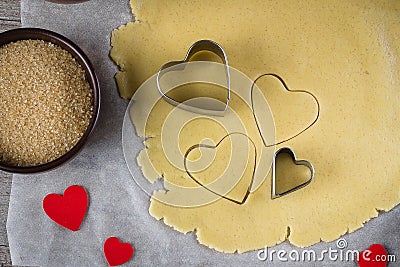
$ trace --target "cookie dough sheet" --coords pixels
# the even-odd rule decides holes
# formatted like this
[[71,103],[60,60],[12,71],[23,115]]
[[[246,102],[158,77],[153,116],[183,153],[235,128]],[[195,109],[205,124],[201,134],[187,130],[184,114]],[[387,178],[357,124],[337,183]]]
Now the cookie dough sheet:
[[[131,2],[137,22],[122,26],[113,33],[111,56],[122,69],[116,77],[122,97],[130,97],[145,80],[157,72],[159,66],[169,61],[182,59],[190,45],[200,39],[213,39],[225,48],[231,66],[240,70],[253,79],[264,73],[274,73],[282,77],[290,88],[307,90],[316,96],[321,107],[320,116],[316,124],[299,136],[281,145],[293,147],[298,157],[312,161],[316,171],[315,179],[308,187],[289,196],[276,200],[269,200],[270,184],[268,176],[261,187],[253,193],[246,205],[236,206],[224,200],[206,206],[187,209],[169,206],[152,199],[150,214],[181,232],[195,231],[200,243],[224,252],[241,252],[274,245],[288,239],[292,244],[302,247],[325,241],[331,241],[360,228],[380,211],[389,211],[400,202],[400,162],[394,156],[400,144],[398,116],[400,69],[398,63],[400,48],[398,33],[400,29],[400,4],[392,1],[371,2],[363,5],[357,1],[332,1],[323,4],[318,1],[251,1],[245,4],[241,1],[155,1]],[[265,77],[259,84],[269,102],[276,121],[276,138],[280,140],[306,125],[310,103],[304,100],[298,103],[298,97],[276,97],[269,92],[280,88]],[[146,142],[155,173],[175,182],[183,177],[179,170],[165,169],[161,160],[162,148],[161,127],[151,125],[151,119],[146,130],[154,136]],[[155,109],[158,121],[167,116],[161,109]],[[146,175],[146,163],[138,159]],[[284,112],[293,111],[293,107],[298,107],[298,112]],[[174,190],[166,193],[173,195]]]

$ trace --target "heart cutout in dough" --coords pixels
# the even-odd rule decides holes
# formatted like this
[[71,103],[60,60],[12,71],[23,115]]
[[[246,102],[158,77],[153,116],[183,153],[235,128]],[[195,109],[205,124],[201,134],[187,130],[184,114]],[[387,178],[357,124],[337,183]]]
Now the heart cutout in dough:
[[[216,145],[203,144],[203,143],[194,145],[187,150],[184,157],[184,166],[187,173],[192,180],[196,182],[196,183],[210,192],[224,199],[240,205],[245,203],[250,193],[253,183],[255,174],[257,157],[257,153],[255,144],[250,137],[242,133],[230,133],[222,138]],[[190,154],[197,149],[205,149],[218,150],[218,147],[222,146],[224,142],[227,138],[234,136],[246,138],[251,146],[252,153],[254,154],[253,164],[251,165],[251,169],[247,169],[247,166],[252,155],[248,154],[248,160],[239,162],[246,165],[245,170],[242,170],[241,176],[232,180],[230,176],[226,176],[210,183],[206,184],[194,175],[188,167],[188,162]],[[243,147],[232,144],[232,149],[239,149],[236,151],[231,152],[233,153],[243,153]],[[251,172],[251,176],[247,176],[251,179],[244,179],[242,175],[246,171]],[[230,164],[237,165],[234,160],[231,159]],[[222,185],[224,193],[218,192],[221,188]],[[236,174],[239,172],[234,172],[232,173]],[[235,197],[231,196],[235,194]],[[224,171],[225,176],[226,171]]]
[[[272,167],[272,179],[271,194],[271,198],[273,199],[287,195],[306,186],[311,183],[313,179],[315,171],[313,166],[310,161],[304,160],[298,160],[294,152],[291,148],[284,147],[284,148],[279,149],[275,154],[273,158]],[[279,180],[277,172],[277,162],[278,157],[283,154],[286,154],[290,156],[292,161],[295,165],[300,165],[305,166],[309,169],[311,173],[310,177],[306,181],[299,184],[295,185],[289,189],[287,189],[283,192],[277,193],[278,182],[282,182],[282,180]]]
[[[281,144],[298,136],[313,126],[318,120],[320,113],[320,104],[316,96],[310,92],[305,90],[294,90],[290,89],[281,77],[272,73],[261,75],[254,80],[251,89],[251,105],[255,121],[260,135],[265,146],[269,147]],[[262,108],[262,104],[267,104],[272,111],[276,127],[276,142],[268,144],[266,137],[263,133],[263,127],[268,123],[263,123]],[[254,88],[261,80],[265,83],[269,90],[264,91],[258,90],[255,92]],[[260,95],[255,96],[256,92]]]
[[116,237],[110,237],[105,241],[104,246],[104,254],[109,265],[112,266],[116,266],[121,265],[129,261],[133,255],[134,254],[134,250],[131,244],[127,243],[123,243]]
[[87,210],[88,204],[88,196],[86,190],[82,186],[74,185],[69,187],[64,191],[64,195],[52,194],[47,195],[44,199],[42,204],[44,212],[55,222],[61,226],[71,230],[75,231],[79,230],[81,224],[85,216]]
[[[222,47],[216,42],[209,40],[200,40],[191,45],[184,59],[179,61],[172,61],[165,64],[159,69],[156,77],[157,87],[164,100],[173,105],[186,110],[196,113],[217,116],[223,116],[227,109],[230,98],[230,75],[227,57]],[[195,68],[187,72],[197,72],[207,66],[211,66],[211,73],[200,78],[196,78],[190,76],[189,80],[182,80],[179,78],[173,82],[173,86],[169,85],[165,86],[169,89],[165,89],[160,79],[166,74],[184,70],[189,66],[189,62],[207,63],[207,61],[215,64],[197,64]],[[209,52],[218,57],[216,60],[209,57],[205,60],[198,56],[202,52]],[[183,94],[179,91],[177,96],[173,95],[175,89],[187,85],[191,85],[189,92],[186,89]],[[223,89],[224,92],[221,98],[211,95],[220,89]],[[219,80],[221,75],[221,71],[225,73],[224,78],[227,81],[223,84]],[[212,77],[218,77],[218,82],[211,78]],[[224,64],[218,64],[218,59]],[[187,98],[182,99],[178,99],[183,96]],[[184,76],[182,73],[178,77]],[[190,93],[194,94],[192,97]]]

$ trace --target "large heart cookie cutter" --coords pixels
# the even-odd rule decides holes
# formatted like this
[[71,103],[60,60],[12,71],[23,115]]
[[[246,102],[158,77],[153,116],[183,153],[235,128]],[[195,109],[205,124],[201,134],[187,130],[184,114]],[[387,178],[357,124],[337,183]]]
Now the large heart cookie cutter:
[[[244,204],[250,195],[252,186],[254,181],[255,174],[257,166],[257,154],[256,145],[250,137],[245,134],[239,132],[235,132],[227,135],[222,138],[216,145],[198,144],[194,145],[187,150],[184,157],[184,165],[186,172],[191,179],[199,185],[208,191],[224,199],[240,205]],[[195,149],[199,148],[216,149],[224,140],[233,135],[241,135],[247,138],[254,150],[254,162],[252,170],[252,176],[250,182],[244,195],[240,200],[234,199],[227,196],[219,193],[209,187],[205,185],[200,181],[192,174],[188,168],[187,163],[189,154]]]
[[[180,61],[172,61],[165,64],[160,68],[158,72],[156,77],[157,87],[159,92],[166,101],[171,104],[178,107],[191,112],[215,116],[224,116],[225,111],[227,110],[230,97],[231,90],[230,85],[230,75],[227,56],[223,48],[217,43],[211,40],[200,40],[191,45],[184,59]],[[163,75],[167,73],[171,70],[182,70],[186,67],[184,63],[188,63],[193,56],[197,53],[202,51],[206,51],[211,52],[218,56],[222,60],[225,70],[226,75],[226,79],[227,95],[225,103],[221,105],[220,101],[210,101],[210,98],[203,98],[193,99],[190,101],[181,102],[169,96],[162,90],[161,86],[160,81]],[[204,105],[208,108],[202,108],[195,104],[196,100],[201,101],[207,101],[206,105]]]
[[[274,154],[272,165],[272,177],[271,194],[271,198],[273,199],[281,197],[287,195],[304,187],[311,183],[312,179],[313,181],[315,171],[313,166],[312,163],[306,160],[297,160],[296,156],[294,152],[291,148],[285,147],[280,149]],[[284,153],[288,154],[291,156],[292,160],[295,165],[302,165],[308,167],[311,173],[311,175],[309,179],[303,183],[300,184],[288,190],[281,193],[277,193],[276,190],[276,185],[277,181],[276,176],[276,160],[279,155]]]
[[[274,146],[279,145],[295,138],[303,133],[309,129],[314,125],[315,125],[319,118],[320,114],[321,107],[318,98],[312,93],[308,91],[304,90],[298,90],[290,89],[284,80],[279,75],[272,73],[266,73],[257,77],[253,82],[250,90],[250,94],[251,106],[254,119],[259,133],[265,147],[270,147]],[[260,123],[256,115],[256,111],[254,105],[254,89],[258,81],[262,78],[269,76],[278,79],[286,91],[293,93],[302,93],[307,94],[312,97],[316,105],[317,109],[317,113],[315,117],[310,124],[291,136],[282,140],[279,140],[271,144],[268,143],[265,137],[262,132]]]

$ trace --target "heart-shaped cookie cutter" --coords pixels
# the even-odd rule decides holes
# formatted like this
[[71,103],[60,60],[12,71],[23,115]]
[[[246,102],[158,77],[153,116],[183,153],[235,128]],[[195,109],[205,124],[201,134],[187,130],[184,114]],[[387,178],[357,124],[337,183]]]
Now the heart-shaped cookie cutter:
[[[160,68],[158,72],[156,77],[157,87],[159,92],[166,101],[171,104],[178,107],[191,112],[215,116],[224,116],[225,111],[227,110],[231,92],[230,81],[230,75],[227,56],[223,48],[217,43],[211,40],[199,40],[190,46],[184,59],[180,61],[172,61],[165,64]],[[206,51],[211,52],[218,56],[222,61],[225,66],[225,70],[227,82],[227,96],[224,107],[222,109],[217,107],[215,104],[214,107],[208,108],[201,108],[197,106],[191,105],[185,102],[181,102],[169,96],[161,89],[160,80],[163,75],[168,71],[167,69],[175,66],[179,69],[179,64],[182,64],[181,68],[184,69],[185,66],[184,63],[188,63],[191,57],[192,57],[197,53],[202,51]]]
[[[300,135],[315,125],[318,120],[320,115],[321,107],[318,98],[312,93],[308,91],[304,90],[296,90],[290,89],[284,80],[279,75],[272,73],[266,73],[257,77],[253,82],[251,86],[250,93],[250,98],[252,111],[255,122],[260,136],[262,140],[265,147],[270,147],[278,145],[293,139]],[[271,76],[279,80],[282,85],[286,91],[293,93],[303,93],[307,94],[313,98],[315,102],[317,109],[317,114],[311,123],[301,130],[293,135],[289,137],[279,141],[269,144],[268,143],[262,132],[260,123],[257,118],[255,109],[254,104],[254,89],[258,81],[262,78],[267,76]]]
[[[244,204],[248,198],[251,192],[251,189],[253,185],[255,174],[257,167],[257,151],[256,146],[254,142],[248,135],[238,132],[233,132],[223,137],[216,145],[198,144],[194,145],[187,150],[184,156],[184,165],[186,172],[191,179],[199,185],[208,191],[224,199],[240,205]],[[247,138],[253,147],[254,149],[254,161],[251,180],[242,199],[241,200],[237,200],[224,195],[217,192],[205,185],[196,178],[190,171],[187,166],[187,162],[189,154],[195,149],[199,148],[203,148],[216,149],[224,140],[233,135],[241,135]]]
[[[311,183],[314,177],[315,171],[313,166],[312,163],[306,160],[297,160],[295,153],[292,149],[287,147],[284,147],[280,149],[274,154],[272,165],[272,177],[271,194],[271,198],[274,199],[287,195],[304,187]],[[288,154],[291,156],[292,160],[295,165],[302,165],[308,167],[311,173],[311,175],[309,179],[303,183],[300,184],[288,190],[281,193],[276,193],[276,160],[279,155],[284,153]]]

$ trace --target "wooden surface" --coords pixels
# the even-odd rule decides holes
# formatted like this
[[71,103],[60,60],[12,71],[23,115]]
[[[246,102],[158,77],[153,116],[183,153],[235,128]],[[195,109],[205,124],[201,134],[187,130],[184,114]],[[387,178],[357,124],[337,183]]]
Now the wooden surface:
[[2,31],[14,28],[19,27],[21,23],[20,14],[20,0],[0,0],[0,31]]
[[[6,223],[8,211],[8,206],[11,189],[11,185],[12,175],[0,172],[0,266],[3,267],[7,266],[11,266],[11,261],[8,246],[7,234],[6,229]],[[0,0],[0,32],[11,29],[15,28],[20,27],[21,23],[20,14],[20,0]]]

